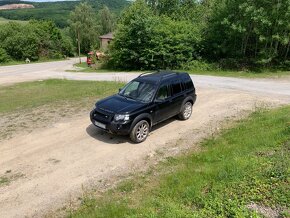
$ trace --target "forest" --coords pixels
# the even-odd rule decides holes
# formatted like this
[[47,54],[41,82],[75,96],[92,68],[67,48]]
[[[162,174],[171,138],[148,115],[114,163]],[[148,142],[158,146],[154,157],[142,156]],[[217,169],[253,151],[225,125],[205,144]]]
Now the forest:
[[115,35],[115,39],[110,51],[111,55],[111,64],[117,68],[134,69],[152,69],[161,68],[180,69],[203,68],[207,69],[214,68],[221,68],[245,70],[267,67],[290,68],[290,58],[290,0],[205,0],[201,1],[191,0],[182,1],[178,0],[137,0],[124,11],[119,21]]
[[[33,19],[40,20],[50,20],[54,22],[59,27],[63,28],[68,26],[68,21],[70,12],[74,10],[74,8],[81,2],[77,1],[73,1],[51,2],[27,2],[21,1],[22,3],[32,4],[36,7],[32,9],[10,10],[0,11],[0,17],[3,17],[7,19],[16,20],[29,20]],[[87,0],[86,2],[91,5],[94,11],[99,11],[105,4],[113,13],[119,14],[129,3],[125,0]],[[3,0],[5,1],[0,1],[0,5],[19,3],[20,1],[10,0]]]

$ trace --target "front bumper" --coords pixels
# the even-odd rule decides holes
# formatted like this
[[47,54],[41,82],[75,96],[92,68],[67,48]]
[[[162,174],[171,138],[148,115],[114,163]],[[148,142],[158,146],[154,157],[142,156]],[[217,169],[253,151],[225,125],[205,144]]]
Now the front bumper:
[[[127,135],[130,133],[132,121],[118,122],[114,121],[114,117],[109,115],[107,119],[100,116],[96,112],[96,110],[92,110],[90,114],[90,118],[93,125],[101,129],[114,134],[123,135]],[[105,126],[100,127],[96,121],[104,125]]]

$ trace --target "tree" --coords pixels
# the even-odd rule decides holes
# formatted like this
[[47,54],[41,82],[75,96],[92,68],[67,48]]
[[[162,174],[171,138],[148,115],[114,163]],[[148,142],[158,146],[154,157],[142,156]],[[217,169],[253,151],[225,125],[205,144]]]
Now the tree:
[[98,21],[100,28],[100,34],[106,34],[113,31],[115,24],[115,19],[113,14],[107,6],[103,6],[103,7],[98,13]]
[[76,39],[78,49],[78,53],[80,64],[81,60],[80,56],[81,52],[87,52],[89,51],[91,47],[96,45],[99,33],[98,32],[98,28],[97,28],[95,15],[93,11],[92,7],[85,2],[86,3],[81,3],[77,6],[76,6],[75,10],[71,12],[70,16],[70,20],[69,20],[72,37]]
[[290,27],[289,23],[290,15],[290,0],[239,0],[235,1],[229,0],[225,0],[218,4],[206,30],[205,44],[207,56],[216,59],[225,58],[244,59],[251,63],[267,65],[285,61],[289,58],[290,34]]
[[176,21],[168,17],[162,16],[160,17],[154,14],[152,9],[142,0],[138,0],[127,10],[123,14],[120,20],[111,49],[112,61],[116,67],[130,69],[154,69],[167,68],[174,69],[180,67],[185,62],[197,58],[200,50],[198,44],[200,40],[198,29],[188,21]]

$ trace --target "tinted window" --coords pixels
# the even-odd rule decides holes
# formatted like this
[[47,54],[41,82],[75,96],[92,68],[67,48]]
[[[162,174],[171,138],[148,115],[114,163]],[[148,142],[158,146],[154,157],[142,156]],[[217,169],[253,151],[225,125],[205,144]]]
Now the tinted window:
[[182,90],[181,89],[181,85],[180,81],[175,81],[174,83],[173,81],[172,88],[172,95],[175,95],[181,92]]
[[169,94],[168,95],[168,90],[167,85],[164,85],[160,87],[158,92],[157,95],[156,99],[159,100],[164,100],[168,98]]
[[186,89],[192,89],[193,87],[193,81],[192,83],[191,79],[189,79],[185,81],[185,85]]

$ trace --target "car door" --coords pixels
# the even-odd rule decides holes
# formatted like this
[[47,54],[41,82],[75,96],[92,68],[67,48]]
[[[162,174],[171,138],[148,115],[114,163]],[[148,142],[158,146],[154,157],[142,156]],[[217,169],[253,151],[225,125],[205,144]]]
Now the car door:
[[172,116],[178,114],[180,111],[181,105],[183,101],[184,97],[183,88],[181,81],[182,80],[176,80],[172,82],[170,86],[171,88],[172,97],[171,95],[172,106]]
[[160,86],[158,90],[154,101],[155,107],[154,119],[154,123],[157,123],[162,121],[165,120],[171,116],[172,103],[170,86],[168,85],[170,84],[166,83]]

